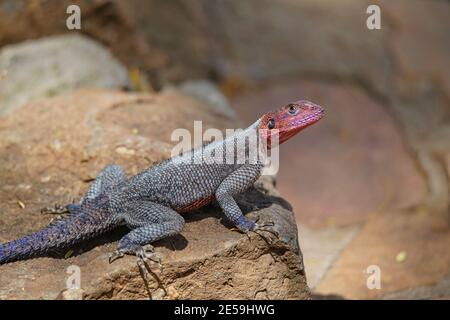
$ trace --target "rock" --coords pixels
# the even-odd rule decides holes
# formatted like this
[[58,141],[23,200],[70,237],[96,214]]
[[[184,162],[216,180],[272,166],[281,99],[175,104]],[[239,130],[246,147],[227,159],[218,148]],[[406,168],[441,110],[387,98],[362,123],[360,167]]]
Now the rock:
[[64,300],[82,300],[84,295],[84,291],[80,289],[67,289],[61,292],[61,298]]
[[383,295],[383,299],[388,300],[412,300],[437,299],[450,300],[450,277],[446,275],[446,277],[437,282],[432,285],[425,286],[421,286],[416,288],[411,288],[401,291],[391,293],[384,296]]
[[[99,1],[77,0],[82,12],[81,32],[94,38],[109,46],[118,57],[129,66],[137,65],[149,72],[152,83],[156,86],[188,79],[210,77],[225,80],[238,77],[251,81],[279,80],[297,74],[328,74],[341,78],[365,78],[378,88],[384,88],[391,67],[384,39],[391,26],[383,23],[383,28],[374,32],[365,27],[367,1],[348,1],[344,4],[331,1],[300,1],[282,0],[275,2],[269,0],[247,1],[230,0],[225,2],[213,0],[191,2],[183,0],[173,0],[167,3],[156,0],[146,1],[144,11],[141,0],[117,1]],[[75,2],[67,0],[56,1],[27,7],[23,0],[4,0],[5,4],[0,7],[0,45],[67,31],[65,24],[67,6]],[[322,21],[334,21],[330,25]]]
[[[277,80],[284,80],[288,77],[307,75],[332,77],[342,79],[356,79],[363,78],[372,85],[381,90],[385,88],[387,76],[391,67],[383,41],[384,36],[389,32],[389,26],[385,23],[382,29],[374,32],[366,28],[366,9],[369,4],[364,1],[346,1],[345,3],[333,1],[298,1],[284,0],[275,2],[270,0],[256,1],[246,1],[233,0],[206,5],[210,25],[215,26],[210,28],[211,38],[218,42],[216,72],[226,79],[238,77],[253,81],[265,82]],[[324,21],[333,21],[325,24]]]
[[[80,33],[94,39],[110,48],[114,55],[129,67],[133,67],[144,70],[150,73],[154,83],[158,83],[160,76],[156,73],[167,64],[168,60],[166,54],[146,41],[135,27],[134,17],[128,14],[127,1],[108,1],[102,0],[98,1],[84,0],[36,1],[31,2],[27,0],[2,0],[0,4],[0,47],[28,40],[54,35]],[[79,5],[81,13],[81,30],[67,30],[66,20],[69,16],[66,12],[69,5]],[[142,4],[138,4],[136,10],[142,10]],[[155,7],[150,10],[155,12]]]
[[[137,268],[135,258],[129,255],[109,265],[108,254],[117,247],[116,241],[127,231],[122,229],[52,257],[39,258],[0,266],[0,299],[79,299],[81,294],[83,299],[125,299],[148,298],[150,293],[154,299],[304,299],[309,297],[300,249],[298,245],[296,224],[289,204],[277,195],[272,179],[261,179],[254,189],[240,196],[238,202],[247,213],[246,206],[255,207],[248,215],[274,220],[282,240],[270,246],[257,235],[245,235],[228,230],[231,226],[225,220],[217,205],[213,205],[186,215],[187,225],[180,236],[156,242],[156,250],[162,257],[163,271],[153,268],[161,279],[163,289],[158,287],[156,280],[150,279],[147,290]],[[131,175],[168,157],[174,143],[169,138],[175,128],[193,129],[193,120],[200,119],[204,120],[204,128],[213,127],[221,129],[235,127],[234,121],[216,112],[200,101],[171,89],[160,94],[134,94],[102,90],[82,90],[74,93],[41,100],[29,104],[0,120],[0,147],[3,151],[0,155],[0,242],[5,242],[46,226],[54,216],[39,214],[41,208],[77,199],[88,189],[88,184],[102,167],[109,163],[118,163]],[[66,290],[70,271],[80,267],[80,287]],[[20,200],[25,206],[16,205]]]
[[332,266],[335,261],[341,252],[346,246],[358,233],[360,229],[360,226],[354,226],[336,227],[332,226],[328,228],[316,229],[309,228],[302,224],[299,228],[299,239],[302,244],[302,248],[305,268],[308,274],[308,285],[313,291]]
[[166,53],[169,62],[161,69],[160,77],[163,82],[167,82],[209,77],[227,82],[238,78],[248,82],[282,80],[288,77],[305,74],[322,75],[342,79],[363,79],[380,90],[385,90],[391,66],[389,52],[383,40],[390,31],[390,25],[386,22],[380,30],[373,31],[366,28],[366,8],[370,3],[366,1],[347,1],[343,4],[333,1],[299,1],[283,0],[275,2],[269,0],[247,1],[231,0],[226,2],[213,0],[191,2],[182,0],[174,0],[164,5],[157,1],[146,2],[148,10],[142,10],[142,3],[138,0],[131,0],[122,5],[123,10],[134,27],[146,42]]
[[391,22],[395,27],[392,31],[392,36],[387,39],[392,49],[392,57],[403,81],[407,83],[416,82],[421,82],[426,79],[431,79],[445,92],[447,99],[450,98],[450,66],[447,59],[450,55],[450,44],[448,40],[448,31],[450,27],[450,6],[448,2],[440,1],[401,0],[397,1],[390,1],[382,0],[381,3],[382,8]]
[[66,35],[46,38],[3,47],[0,53],[0,71],[4,73],[0,82],[0,115],[5,115],[29,101],[36,98],[55,95],[69,91],[73,89],[83,87],[106,88],[119,88],[130,87],[126,68],[119,63],[110,53],[108,49],[88,38],[80,35]]
[[449,132],[450,128],[448,121],[442,120],[450,117],[449,99],[450,95],[450,66],[447,61],[450,54],[450,45],[448,39],[448,31],[450,27],[450,6],[448,2],[440,1],[420,1],[416,0],[408,1],[383,1],[379,2],[385,17],[393,27],[385,42],[391,49],[391,60],[395,71],[391,77],[389,89],[382,94],[390,99],[389,106],[402,125],[413,150],[417,153],[418,163],[425,174],[427,180],[429,192],[426,203],[436,212],[448,217],[448,210],[450,202],[449,183],[442,164],[445,163],[445,156],[450,148]]
[[[450,272],[450,230],[447,219],[435,214],[422,207],[415,209],[380,213],[369,219],[360,232],[348,245],[316,288],[315,293],[327,295],[332,294],[338,294],[348,299],[368,299],[385,297],[394,299],[408,296],[412,298],[423,298],[449,295],[448,276]],[[381,288],[370,290],[367,286],[367,282],[372,273],[367,273],[368,267],[373,265],[379,267],[381,279]],[[423,292],[422,287],[435,287],[434,292]],[[448,282],[445,286],[439,285],[444,282]]]
[[220,112],[233,119],[236,119],[236,113],[231,107],[228,101],[221,91],[219,91],[215,84],[208,80],[189,80],[191,81],[186,81],[180,84],[178,88],[181,92],[192,96],[206,103]]

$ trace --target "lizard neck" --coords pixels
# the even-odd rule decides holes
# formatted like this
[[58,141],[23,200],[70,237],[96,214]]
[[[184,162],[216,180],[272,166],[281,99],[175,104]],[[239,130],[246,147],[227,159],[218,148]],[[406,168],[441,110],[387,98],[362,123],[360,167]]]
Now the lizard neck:
[[259,133],[260,119],[257,120],[257,121],[245,129],[238,129],[233,131],[233,134],[227,134],[225,139],[213,142],[187,153],[172,159],[175,161],[199,163],[213,163],[237,165],[246,164],[260,164],[266,162],[267,152],[267,144],[263,138],[262,140]]

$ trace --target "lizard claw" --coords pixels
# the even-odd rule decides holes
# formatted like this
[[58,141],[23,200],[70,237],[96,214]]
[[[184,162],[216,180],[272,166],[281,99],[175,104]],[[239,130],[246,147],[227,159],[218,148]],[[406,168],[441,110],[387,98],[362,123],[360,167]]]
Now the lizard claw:
[[153,246],[149,244],[148,244],[136,252],[137,257],[143,261],[150,261],[155,262],[158,266],[161,272],[162,272],[162,268],[161,259],[154,251],[155,251]]
[[254,230],[252,231],[264,231],[268,232],[272,234],[277,238],[279,238],[279,233],[271,227],[275,226],[274,222],[269,221],[271,222],[268,222],[261,224],[256,223],[256,226]]
[[276,224],[272,221],[268,221],[260,224],[257,220],[255,223],[255,229],[261,229],[269,227],[272,227]]
[[255,223],[255,227],[254,229],[248,231],[255,233],[261,237],[265,241],[270,245],[276,242],[271,239],[264,236],[263,235],[261,231],[264,231],[270,233],[275,236],[275,238],[279,239],[279,233],[272,228],[275,224],[274,222],[270,221],[269,221],[262,223],[258,223],[259,219],[259,217],[258,217]]
[[118,249],[113,252],[109,257],[109,263],[111,263],[115,260],[122,257],[126,254],[131,254],[136,256],[136,262],[138,266],[141,275],[145,282],[146,287],[150,297],[152,296],[150,291],[148,287],[149,275],[151,275],[155,278],[157,282],[159,287],[165,291],[160,278],[156,273],[152,271],[148,265],[149,261],[156,263],[161,274],[163,270],[161,262],[161,258],[156,254],[153,246],[149,244],[144,246],[135,246],[131,248],[123,249]]
[[137,258],[139,267],[140,266],[148,261],[154,262],[158,264],[160,270],[162,270],[161,258],[156,254],[153,246],[149,244],[144,246],[140,247],[135,250],[128,250],[120,249],[116,250],[110,254],[109,259],[109,263],[111,263],[117,259],[122,258],[126,254],[135,254]]
[[124,252],[121,250],[117,250],[113,252],[112,252],[109,257],[109,262],[110,264],[117,259],[122,258],[124,256]]
[[233,227],[228,230],[236,232],[241,233],[245,233],[243,231],[236,227]]
[[254,221],[248,220],[243,217],[238,221],[237,228],[232,228],[233,231],[238,231],[247,235],[250,240],[249,233],[252,232],[256,234],[262,238],[266,243],[270,245],[276,242],[274,241],[263,234],[262,230],[263,231],[270,233],[278,239],[279,238],[279,234],[277,231],[273,230],[274,222],[270,221],[265,222],[261,223],[259,222],[260,218],[259,215]]
[[147,263],[149,261],[155,262],[158,265],[160,273],[164,272],[161,263],[161,259],[154,251],[154,247],[151,245],[147,245],[139,248],[136,252],[137,264],[139,268],[139,272],[144,280],[147,290],[151,299],[152,299],[152,294],[148,286],[149,279],[149,275],[152,275],[157,282],[158,283],[158,287],[163,289],[165,295],[167,293],[159,276],[154,272],[150,268]]
[[252,232],[256,234],[264,240],[269,246],[274,244],[277,240],[274,240],[273,237],[269,237],[266,235],[264,235],[264,231],[270,233],[277,239],[279,238],[279,233],[272,228],[276,224],[272,221],[268,221],[261,223],[259,222],[260,218],[258,215],[254,221],[249,220],[242,216],[238,221],[235,227],[231,228],[230,231],[235,231],[246,234],[249,240],[251,241],[251,237],[248,235]]

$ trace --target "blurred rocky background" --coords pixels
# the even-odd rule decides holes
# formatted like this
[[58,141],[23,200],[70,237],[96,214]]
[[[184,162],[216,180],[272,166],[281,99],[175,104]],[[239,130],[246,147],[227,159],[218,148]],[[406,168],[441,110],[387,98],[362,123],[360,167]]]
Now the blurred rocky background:
[[[308,282],[316,298],[376,298],[421,299],[450,298],[450,186],[450,40],[450,2],[443,0],[341,0],[260,0],[238,1],[203,0],[95,1],[0,0],[0,115],[7,116],[28,102],[86,87],[155,93],[171,86],[207,101],[229,117],[236,116],[241,127],[247,125],[263,112],[293,99],[304,98],[323,105],[328,113],[324,119],[281,148],[281,166],[276,187],[293,206],[297,220]],[[81,31],[68,31],[66,25],[66,9],[72,3],[81,7]],[[381,30],[369,30],[366,26],[367,8],[372,3],[381,7]],[[373,264],[381,269],[381,289],[367,289],[368,269]],[[151,126],[164,125],[156,121]]]

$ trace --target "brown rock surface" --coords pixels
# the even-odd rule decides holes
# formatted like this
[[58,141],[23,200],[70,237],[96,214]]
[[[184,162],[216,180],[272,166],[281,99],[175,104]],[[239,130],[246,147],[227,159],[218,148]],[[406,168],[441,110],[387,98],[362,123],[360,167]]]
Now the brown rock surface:
[[357,234],[361,230],[360,226],[330,227],[317,229],[307,228],[304,224],[299,224],[299,240],[302,244],[302,248],[304,263],[308,276],[308,285],[313,291],[338,258],[340,253]]
[[[315,292],[323,295],[338,293],[346,298],[357,299],[378,298],[383,296],[394,298],[408,297],[417,298],[448,296],[450,292],[447,282],[450,274],[450,230],[447,220],[438,215],[428,212],[424,207],[419,209],[397,212],[388,212],[376,215],[367,222],[361,231],[343,251],[339,258],[317,287]],[[365,272],[370,265],[378,265],[381,272],[381,289],[368,290],[366,282],[369,275]],[[418,287],[439,287],[440,294],[436,290],[433,294],[419,293],[407,294],[405,290],[415,291],[411,289]]]
[[[39,213],[40,209],[56,203],[62,204],[79,197],[86,191],[89,182],[104,165],[111,163],[122,165],[128,173],[132,174],[169,156],[171,148],[170,133],[176,128],[191,128],[194,120],[202,119],[204,129],[211,127],[221,128],[234,127],[230,120],[198,101],[171,90],[158,95],[141,95],[99,90],[95,91],[80,91],[67,95],[33,102],[0,121],[0,181],[0,242],[8,241],[43,227],[55,217]],[[158,242],[156,251],[162,255],[164,269],[160,277],[166,292],[157,286],[157,281],[151,280],[148,286],[154,298],[179,299],[222,299],[226,298],[261,299],[301,299],[309,297],[297,236],[295,221],[289,205],[277,195],[271,180],[263,179],[257,184],[257,188],[243,195],[238,202],[255,204],[259,209],[251,214],[274,220],[281,234],[282,241],[270,246],[256,235],[247,236],[228,230],[229,224],[222,220],[219,208],[214,205],[186,216],[187,224],[181,236]],[[148,294],[133,257],[128,256],[109,265],[107,257],[126,230],[119,231],[60,254],[71,256],[67,259],[47,257],[0,266],[0,299],[53,299],[57,298],[116,299],[147,298]],[[81,290],[65,290],[68,277],[66,270],[71,265],[79,266],[81,271]]]
[[[129,66],[137,66],[147,70],[153,84],[159,85],[167,82],[213,75],[222,79],[238,77],[248,80],[277,80],[300,73],[327,74],[341,78],[364,78],[378,88],[384,89],[387,83],[386,78],[391,68],[383,38],[389,30],[389,24],[384,24],[382,30],[373,32],[365,27],[366,11],[369,1],[328,1],[257,0],[247,1],[231,0],[226,2],[213,0],[199,1],[174,0],[170,1],[147,0],[144,7],[141,0],[117,1],[98,1],[78,0],[44,1],[4,0],[0,10],[0,45],[9,44],[28,39],[68,32],[65,23],[67,18],[66,9],[69,4],[79,4],[82,14],[82,27],[80,32],[91,37],[112,48],[113,53]],[[332,25],[321,21],[333,21]]]
[[448,99],[450,99],[450,65],[447,60],[450,55],[450,43],[448,40],[448,34],[450,26],[450,6],[448,2],[441,1],[402,0],[394,1],[384,0],[380,2],[387,19],[391,20],[392,31],[387,38],[389,45],[392,49],[393,59],[400,76],[406,82],[422,82],[427,79],[432,81],[446,93]]
[[436,212],[448,217],[448,210],[450,202],[449,183],[442,164],[446,161],[445,156],[450,148],[450,141],[449,137],[450,127],[450,66],[447,59],[450,54],[450,43],[448,39],[448,30],[450,30],[450,2],[444,1],[398,0],[400,1],[380,1],[384,17],[390,21],[391,31],[385,38],[386,45],[390,47],[393,70],[387,92],[382,93],[389,102],[390,107],[400,121],[412,147],[417,154],[419,163],[426,175],[429,192],[426,202]]
[[42,97],[53,96],[80,88],[122,89],[131,87],[127,69],[118,62],[107,49],[89,38],[73,34],[75,35],[54,36],[3,47],[0,50],[0,73],[4,72],[4,76],[0,78],[0,115],[2,116],[18,108],[26,103]]
[[[145,42],[134,26],[124,7],[128,2],[103,0],[98,1],[78,0],[45,1],[35,0],[3,0],[0,4],[0,46],[7,44],[13,44],[28,39],[34,39],[46,36],[67,33],[75,33],[80,32],[97,40],[112,49],[114,55],[129,66],[136,66],[145,68],[149,71],[153,71],[165,65],[167,61],[166,55],[160,50]],[[69,5],[79,5],[81,12],[81,31],[68,30],[66,24],[67,15],[66,10]]]

